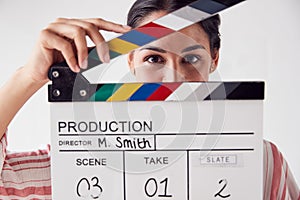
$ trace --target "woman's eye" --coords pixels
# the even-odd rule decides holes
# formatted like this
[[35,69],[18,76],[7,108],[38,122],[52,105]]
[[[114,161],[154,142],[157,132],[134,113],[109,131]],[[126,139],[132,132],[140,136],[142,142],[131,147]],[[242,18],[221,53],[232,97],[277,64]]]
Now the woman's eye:
[[200,60],[200,56],[196,55],[188,55],[184,56],[182,61],[183,63],[194,64]]
[[164,60],[161,56],[157,55],[150,55],[152,56],[148,56],[143,60],[148,62],[151,63],[156,63],[160,64],[164,63]]

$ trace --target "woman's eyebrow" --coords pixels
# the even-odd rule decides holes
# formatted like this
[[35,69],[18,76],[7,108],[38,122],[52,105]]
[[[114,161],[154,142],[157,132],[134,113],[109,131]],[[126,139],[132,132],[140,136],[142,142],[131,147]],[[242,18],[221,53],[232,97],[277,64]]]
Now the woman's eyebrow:
[[197,49],[205,49],[205,47],[201,45],[192,45],[194,46],[190,46],[182,50],[181,53],[187,52],[190,51]]
[[145,47],[140,49],[140,51],[144,50],[148,50],[155,51],[162,53],[167,53],[167,51],[161,48],[153,46],[145,46]]

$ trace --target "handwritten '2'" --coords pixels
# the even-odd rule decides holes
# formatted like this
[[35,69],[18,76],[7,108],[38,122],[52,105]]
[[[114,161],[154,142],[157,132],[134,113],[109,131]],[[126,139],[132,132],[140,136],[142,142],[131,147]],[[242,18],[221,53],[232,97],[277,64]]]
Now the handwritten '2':
[[217,192],[214,196],[214,197],[218,197],[218,196],[224,199],[227,198],[228,198],[232,195],[231,194],[223,195],[222,193],[227,186],[228,183],[226,179],[223,179],[219,181],[219,184],[222,184],[224,181],[223,187],[218,191],[220,192]]

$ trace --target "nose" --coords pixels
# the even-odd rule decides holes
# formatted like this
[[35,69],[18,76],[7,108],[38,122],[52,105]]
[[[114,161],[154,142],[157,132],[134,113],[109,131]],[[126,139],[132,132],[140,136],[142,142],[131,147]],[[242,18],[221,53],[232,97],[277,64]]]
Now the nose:
[[185,80],[185,78],[181,72],[181,67],[179,63],[173,61],[168,63],[164,66],[163,75],[163,82],[184,82]]
[[162,82],[184,82],[185,80],[185,78],[176,70],[171,68],[167,68],[167,66],[164,71],[163,78]]

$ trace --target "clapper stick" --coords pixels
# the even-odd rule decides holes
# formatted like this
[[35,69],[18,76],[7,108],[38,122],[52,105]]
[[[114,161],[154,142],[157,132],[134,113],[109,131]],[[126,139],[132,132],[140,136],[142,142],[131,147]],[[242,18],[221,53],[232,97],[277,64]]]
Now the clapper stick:
[[[199,84],[196,86],[186,83],[166,83],[162,84],[158,83],[140,84],[135,83],[121,84],[91,84],[83,75],[84,70],[77,74],[71,71],[68,67],[66,63],[61,63],[51,67],[49,71],[49,77],[53,84],[49,86],[49,101],[111,101],[134,100],[174,100],[175,95],[169,97],[174,91],[183,87],[191,87],[190,93],[184,95],[180,100],[187,100],[194,91],[198,89]],[[109,47],[110,59],[114,59],[120,56],[128,53],[133,50],[169,35],[208,18],[245,0],[198,0],[188,5],[149,23],[132,30],[107,42]],[[88,70],[95,67],[102,67],[101,62],[97,54],[96,47],[89,52],[88,59]],[[100,95],[100,91],[103,91],[103,88],[108,88],[110,89],[106,96]],[[221,87],[218,84],[210,83],[211,91]],[[240,84],[235,84],[231,83],[229,88],[233,91]],[[218,96],[223,100],[225,96],[218,92]],[[206,96],[203,96],[197,100],[210,99]],[[160,95],[155,95],[158,91],[160,91]],[[147,89],[147,94],[143,93]],[[125,96],[123,91],[127,91]],[[178,99],[178,93],[175,97]],[[224,90],[224,85],[221,91]]]

